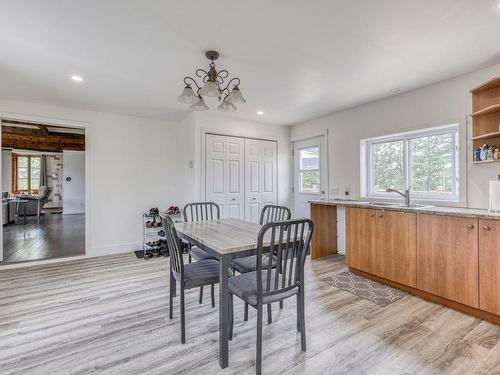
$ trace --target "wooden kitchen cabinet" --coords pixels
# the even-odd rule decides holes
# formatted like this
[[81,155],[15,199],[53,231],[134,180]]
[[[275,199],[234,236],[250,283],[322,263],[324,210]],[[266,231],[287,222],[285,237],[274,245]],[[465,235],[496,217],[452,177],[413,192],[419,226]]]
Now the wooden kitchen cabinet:
[[479,220],[479,308],[500,316],[500,221],[486,220]]
[[377,275],[381,273],[381,266],[380,255],[374,245],[375,241],[375,215],[376,211],[372,209],[367,209],[348,207],[346,209],[346,244],[347,262],[348,266],[359,270]]
[[376,213],[375,240],[376,251],[381,257],[380,276],[384,278],[407,286],[416,287],[416,239],[417,219],[415,213],[411,213],[391,211],[382,211],[378,210]]
[[349,267],[412,287],[416,287],[416,214],[410,213],[358,208],[347,208],[346,215],[347,241],[347,260]]
[[467,218],[426,214],[419,214],[417,218],[417,288],[430,293],[473,307],[479,307],[478,278],[478,220]]

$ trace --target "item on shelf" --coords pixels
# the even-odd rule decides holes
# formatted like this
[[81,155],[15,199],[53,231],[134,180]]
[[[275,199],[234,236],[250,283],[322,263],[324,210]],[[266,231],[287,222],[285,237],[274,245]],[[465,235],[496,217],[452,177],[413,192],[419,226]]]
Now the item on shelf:
[[148,220],[145,225],[147,229],[148,228],[152,228],[152,222]]
[[158,222],[156,221],[156,217],[153,218],[152,226],[153,228],[157,228],[158,226]]
[[175,206],[170,206],[166,211],[165,213],[169,215],[180,214],[180,210],[179,207]]
[[474,161],[481,161],[481,148],[477,148],[475,151],[474,157]]
[[160,230],[157,234],[159,235],[157,236],[164,237],[165,237],[165,233],[164,230]]
[[153,215],[157,215],[159,214],[159,210],[158,207],[153,207],[155,208],[151,208],[149,211],[149,214]]
[[500,160],[500,148],[496,147],[495,146],[493,157],[494,160]]

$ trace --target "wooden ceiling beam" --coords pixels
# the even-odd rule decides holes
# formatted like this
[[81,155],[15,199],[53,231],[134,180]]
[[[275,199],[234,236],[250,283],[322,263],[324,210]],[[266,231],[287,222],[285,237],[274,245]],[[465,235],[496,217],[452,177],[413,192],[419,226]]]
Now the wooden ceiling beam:
[[42,128],[36,129],[2,126],[2,147],[31,150],[35,151],[56,152],[61,152],[64,150],[68,150],[85,151],[85,135],[81,134],[63,133],[55,133],[47,132],[46,134]]

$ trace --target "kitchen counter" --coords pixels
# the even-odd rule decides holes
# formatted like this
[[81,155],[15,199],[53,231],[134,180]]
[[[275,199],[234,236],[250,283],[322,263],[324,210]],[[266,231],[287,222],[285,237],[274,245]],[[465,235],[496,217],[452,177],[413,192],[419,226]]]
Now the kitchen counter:
[[396,205],[378,205],[374,203],[363,201],[332,199],[334,200],[315,200],[309,201],[310,204],[352,207],[363,208],[379,209],[388,211],[409,212],[417,213],[464,217],[489,220],[500,220],[500,213],[494,213],[484,209],[477,209],[454,207],[433,206],[413,207],[407,207]]

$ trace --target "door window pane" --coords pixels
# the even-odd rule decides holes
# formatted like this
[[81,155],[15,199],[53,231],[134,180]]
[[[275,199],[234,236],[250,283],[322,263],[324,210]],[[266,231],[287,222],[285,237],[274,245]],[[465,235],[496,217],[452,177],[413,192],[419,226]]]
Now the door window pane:
[[454,182],[454,155],[452,134],[446,134],[436,135],[412,139],[410,141],[411,157],[410,164],[412,188],[414,192],[440,193],[452,193]]
[[300,170],[319,170],[319,147],[315,146],[317,147],[312,147],[300,150],[299,160],[300,164]]
[[372,145],[372,156],[373,192],[385,192],[387,188],[400,189],[404,189],[403,145],[403,141],[392,141],[390,142],[378,143]]
[[319,193],[320,189],[320,174],[319,169],[315,171],[304,171],[300,172],[300,192],[307,193]]

